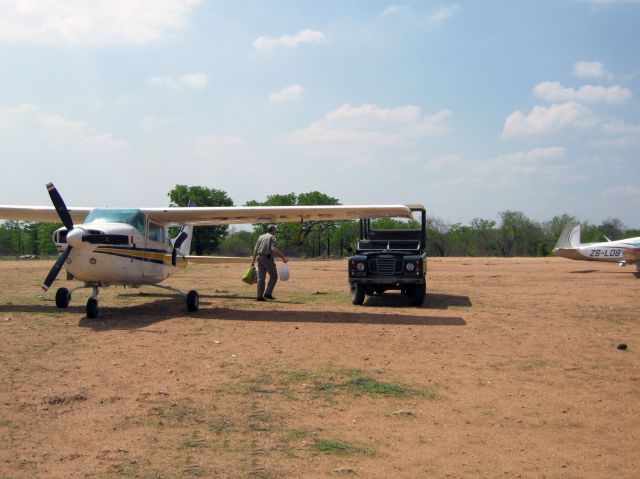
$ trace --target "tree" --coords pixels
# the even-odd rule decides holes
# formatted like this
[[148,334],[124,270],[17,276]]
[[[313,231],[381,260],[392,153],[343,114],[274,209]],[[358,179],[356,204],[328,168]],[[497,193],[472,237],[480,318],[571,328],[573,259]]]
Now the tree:
[[426,220],[427,248],[427,253],[431,256],[445,256],[448,254],[449,246],[449,239],[448,234],[450,226],[441,218],[433,216],[427,216]]
[[611,240],[616,240],[622,238],[624,233],[627,228],[618,218],[608,218],[602,222],[601,226],[602,234]]
[[222,240],[218,249],[218,254],[225,256],[250,256],[252,253],[253,243],[252,239],[253,236],[251,232],[247,231],[237,231],[228,235]]
[[[187,206],[190,199],[196,202],[197,206],[233,206],[233,201],[225,191],[198,186],[176,185],[168,194],[171,201],[171,206]],[[222,225],[220,226],[214,226],[198,227],[194,228],[194,236],[192,240],[192,247],[197,255],[209,254],[215,251],[224,237],[228,236],[228,225]]]
[[[284,223],[278,224],[278,246],[288,251],[288,255],[301,256],[318,256],[331,254],[332,244],[335,244],[334,232],[340,222],[316,222],[309,221],[302,223]],[[298,194],[293,193],[272,195],[268,196],[266,201],[260,202],[254,200],[247,202],[247,206],[289,206],[340,205],[339,200],[317,191]],[[265,233],[267,225],[255,225],[254,232],[260,234]],[[339,246],[334,246],[334,250],[338,250]]]
[[498,254],[499,250],[497,242],[497,237],[496,222],[492,220],[487,220],[479,218],[474,218],[471,222],[470,227],[473,229],[476,243],[476,250],[478,255],[483,256],[493,256]]

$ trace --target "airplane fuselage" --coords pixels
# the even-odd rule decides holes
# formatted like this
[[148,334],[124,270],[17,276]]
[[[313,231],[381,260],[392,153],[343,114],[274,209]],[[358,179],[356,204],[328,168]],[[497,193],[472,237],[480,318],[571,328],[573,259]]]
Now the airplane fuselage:
[[619,263],[624,261],[623,253],[626,249],[637,248],[640,244],[640,237],[636,237],[623,240],[607,242],[584,244],[574,248],[560,248],[555,251],[557,255],[563,257],[576,260],[599,261],[615,262]]
[[[114,215],[119,210],[96,210],[96,215],[92,212],[85,223],[76,225],[71,231],[61,228],[54,233],[54,241],[60,252],[70,245],[72,249],[65,263],[66,270],[77,280],[89,283],[100,283],[104,285],[127,285],[156,284],[163,281],[174,272],[185,268],[187,263],[181,255],[176,255],[174,266],[173,249],[165,228],[151,222],[140,212],[130,209],[131,215]],[[92,235],[116,235],[120,237],[126,237],[126,241],[119,244],[103,244],[99,242],[92,243],[86,240]],[[119,219],[126,222],[111,222],[109,216]]]

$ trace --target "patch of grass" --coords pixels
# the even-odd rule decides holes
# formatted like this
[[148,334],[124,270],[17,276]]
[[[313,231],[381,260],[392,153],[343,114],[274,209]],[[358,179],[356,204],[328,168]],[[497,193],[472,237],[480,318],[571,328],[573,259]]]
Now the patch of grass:
[[180,424],[197,420],[202,417],[202,413],[195,408],[178,403],[172,403],[169,408],[163,409],[156,414],[158,418],[166,423]]
[[435,391],[429,390],[419,390],[397,383],[380,381],[367,376],[357,369],[352,369],[348,370],[341,370],[340,373],[348,378],[346,381],[338,382],[318,382],[315,386],[318,391],[327,392],[333,391],[346,390],[356,394],[362,394],[392,396],[408,396],[412,395],[421,396],[431,400],[436,399],[437,395]]
[[7,419],[0,419],[0,426],[5,426],[5,427],[10,425],[11,424],[11,420]]
[[399,396],[405,396],[410,394],[414,391],[411,388],[397,384],[381,382],[364,376],[358,376],[346,382],[343,386],[351,390],[359,393],[388,395]]
[[326,454],[347,455],[361,454],[375,456],[378,454],[376,450],[351,444],[347,442],[338,440],[320,439],[315,441],[315,448],[319,451]]

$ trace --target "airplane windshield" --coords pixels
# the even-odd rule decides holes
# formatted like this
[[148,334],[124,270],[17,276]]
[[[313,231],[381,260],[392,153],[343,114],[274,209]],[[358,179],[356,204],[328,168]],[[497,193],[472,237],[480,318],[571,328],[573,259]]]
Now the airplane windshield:
[[143,236],[145,232],[145,215],[141,210],[135,209],[109,209],[97,208],[89,213],[85,220],[85,224],[94,223],[125,223],[135,227]]

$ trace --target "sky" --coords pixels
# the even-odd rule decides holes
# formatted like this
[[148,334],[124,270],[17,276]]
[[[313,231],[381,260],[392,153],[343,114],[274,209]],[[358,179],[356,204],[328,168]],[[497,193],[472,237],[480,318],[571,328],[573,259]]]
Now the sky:
[[428,213],[451,223],[467,224],[475,218],[498,220],[500,211],[516,210],[539,222],[567,212],[595,225],[608,218],[619,218],[628,228],[640,228],[640,0],[563,0],[353,1],[79,0],[0,0],[0,204],[49,205],[45,184],[53,181],[69,206],[151,207],[168,205],[168,193],[177,183],[225,190],[238,206],[249,200],[265,201],[267,195],[319,191],[339,199],[344,204],[424,204]]

